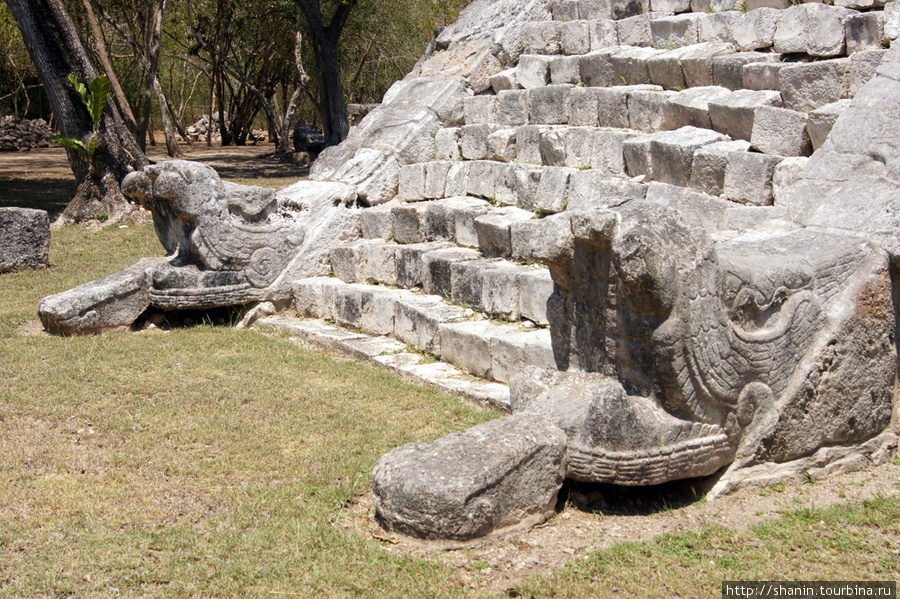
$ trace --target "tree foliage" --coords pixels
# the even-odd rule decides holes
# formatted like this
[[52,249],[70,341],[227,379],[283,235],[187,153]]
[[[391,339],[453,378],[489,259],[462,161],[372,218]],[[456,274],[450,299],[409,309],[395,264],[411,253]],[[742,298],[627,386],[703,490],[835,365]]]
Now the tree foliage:
[[[321,127],[328,122],[318,90],[328,75],[316,58],[314,32],[299,4],[318,4],[326,26],[341,11],[348,12],[338,40],[337,69],[347,103],[377,103],[391,84],[406,74],[423,52],[435,29],[452,22],[468,0],[166,0],[159,54],[158,73],[159,94],[147,94],[147,73],[151,66],[147,40],[149,12],[147,0],[68,0],[67,8],[97,64],[104,64],[99,55],[106,52],[115,82],[121,84],[122,99],[115,93],[121,112],[142,115],[149,106],[155,127],[162,121],[161,106],[167,107],[176,127],[181,129],[208,113],[219,117],[223,143],[243,144],[253,140],[253,129],[266,128],[272,136],[282,136],[292,99],[297,100],[296,113],[302,123]],[[24,93],[36,75],[4,5],[0,7],[0,48],[4,53],[2,96],[8,96],[0,106],[2,112],[20,112],[30,102]],[[96,39],[96,29],[91,28],[86,7],[94,10],[103,40]],[[301,40],[299,70],[296,49],[298,33]]]

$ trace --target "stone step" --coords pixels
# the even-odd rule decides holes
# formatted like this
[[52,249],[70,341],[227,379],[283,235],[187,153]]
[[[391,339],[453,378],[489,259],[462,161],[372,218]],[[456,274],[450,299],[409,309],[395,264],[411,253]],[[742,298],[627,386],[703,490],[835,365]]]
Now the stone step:
[[508,410],[510,406],[509,389],[506,384],[488,381],[464,372],[448,363],[431,361],[423,353],[413,351],[405,344],[384,336],[372,336],[346,330],[317,319],[272,316],[257,321],[253,326],[264,331],[277,331],[287,334],[291,340],[300,339],[343,352],[360,359],[370,360],[411,379],[500,409]]
[[565,2],[566,9],[553,10],[554,20],[528,23],[523,33],[526,53],[549,55],[578,55],[616,45],[627,45],[665,49],[679,48],[705,41],[727,42],[740,51],[770,50],[781,53],[799,53],[822,57],[850,55],[857,51],[881,48],[883,39],[893,41],[898,34],[892,26],[885,27],[884,1],[860,0],[840,0],[834,5],[813,2],[797,4],[789,0],[746,0],[741,7],[736,0],[641,0],[647,7],[638,8],[639,2],[626,4],[585,0],[589,8],[576,8],[577,2]]
[[511,374],[531,365],[555,369],[549,329],[528,327],[482,319],[471,309],[448,303],[439,296],[372,285],[346,283],[332,277],[317,277],[298,280],[294,285],[294,305],[300,315],[308,318],[325,319],[369,335],[386,335],[461,368],[473,375],[507,383]]
[[336,276],[345,283],[362,283],[371,282],[408,289],[419,287],[427,294],[445,298],[491,316],[511,321],[528,320],[539,325],[548,325],[547,304],[553,290],[553,282],[547,269],[536,265],[519,265],[502,258],[483,258],[481,252],[444,243],[426,243],[402,245],[380,239],[364,239],[334,247],[330,253],[331,266]]

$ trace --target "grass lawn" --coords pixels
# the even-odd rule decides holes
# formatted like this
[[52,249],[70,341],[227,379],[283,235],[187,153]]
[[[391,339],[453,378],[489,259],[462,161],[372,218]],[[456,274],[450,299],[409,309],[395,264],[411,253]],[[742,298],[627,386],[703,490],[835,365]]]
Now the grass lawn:
[[206,326],[166,331],[65,338],[34,332],[39,298],[116,271],[162,250],[148,225],[92,232],[78,227],[54,231],[50,270],[0,274],[0,597],[399,597],[719,597],[721,580],[762,579],[891,580],[900,576],[900,501],[896,496],[822,510],[800,510],[742,532],[708,526],[642,543],[621,543],[498,592],[471,588],[447,562],[384,551],[384,542],[334,526],[354,497],[369,491],[371,469],[380,455],[405,442],[430,440],[498,416],[493,412],[468,405],[458,398],[412,385],[374,367],[311,351],[256,332]]

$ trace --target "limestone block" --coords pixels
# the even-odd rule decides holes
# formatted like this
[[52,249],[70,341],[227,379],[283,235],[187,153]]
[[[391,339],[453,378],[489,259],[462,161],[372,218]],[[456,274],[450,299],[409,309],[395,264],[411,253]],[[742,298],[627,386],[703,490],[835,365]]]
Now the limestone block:
[[520,290],[518,285],[520,272],[523,268],[505,260],[490,261],[483,273],[482,299],[481,304],[484,312],[490,315],[512,321],[519,320],[521,316],[520,311]]
[[[445,122],[440,120],[432,110],[422,107],[417,110],[397,100],[394,105],[376,109],[369,113],[363,121],[351,130],[347,140],[360,145],[363,149],[359,152],[378,150],[393,156],[402,165],[425,161],[433,159],[435,150],[434,141],[436,133],[444,124],[451,125],[458,124],[458,118],[449,119]],[[460,113],[462,108],[462,99],[454,97],[453,101],[459,103]],[[365,157],[364,163],[367,167],[371,162],[371,158]],[[344,177],[338,177],[339,180],[353,184]],[[365,179],[370,176],[367,171]]]
[[423,254],[423,292],[430,294],[450,298],[452,293],[451,267],[454,263],[481,259],[480,253],[474,249],[454,247],[436,250]]
[[478,239],[474,224],[474,220],[479,216],[487,213],[490,209],[490,203],[477,198],[461,196],[449,198],[436,202],[432,207],[433,211],[435,206],[440,206],[439,210],[446,211],[448,220],[452,218],[455,242],[459,245],[477,247]]
[[450,168],[453,163],[449,161],[435,161],[426,163],[424,182],[423,195],[425,199],[436,199],[445,197],[446,181]]
[[365,209],[360,212],[360,221],[362,236],[365,238],[378,238],[388,240],[393,240],[393,219],[391,211],[394,203]]
[[550,330],[542,330],[526,332],[515,332],[494,337],[491,342],[492,376],[495,380],[502,382],[509,382],[510,378],[528,366],[533,366],[554,370],[556,366],[550,341]]
[[591,47],[589,24],[588,20],[574,20],[566,22],[560,24],[560,29],[561,49],[563,54],[568,56],[585,54],[589,52]]
[[[650,24],[652,39],[652,46],[659,49],[668,49],[679,48],[699,43],[698,20],[700,15],[692,13],[686,13],[652,20]],[[672,10],[672,12],[685,12]],[[683,0],[676,0],[682,3]]]
[[566,208],[568,195],[568,188],[570,177],[577,170],[572,168],[551,166],[545,169],[541,176],[536,196],[536,211],[547,213],[563,212]]
[[[701,14],[697,22],[698,30],[698,39],[701,42],[718,42],[722,43],[735,44],[733,29],[734,24],[741,19],[744,15],[740,13],[729,11],[726,12]],[[747,48],[741,47],[740,50],[746,50]]]
[[858,10],[866,10],[879,7],[883,7],[886,3],[882,0],[834,0],[833,5]]
[[461,160],[461,152],[459,142],[459,128],[445,128],[437,131],[435,138],[435,160],[456,161]]
[[[516,176],[522,166],[517,164],[494,162],[490,163],[495,182],[494,191],[494,196],[484,196],[495,201],[499,205],[516,205],[519,201],[519,185],[521,182]],[[524,168],[531,168],[529,165]]]
[[[434,53],[419,65],[419,72],[424,76],[432,76],[464,80],[467,86],[475,93],[479,93],[488,89],[490,85],[489,77],[502,69],[498,56],[502,53],[494,54],[495,46],[483,38],[466,41],[458,41],[445,51]],[[517,44],[517,48],[505,47],[515,54],[520,49]],[[498,37],[502,36],[503,32],[498,32]],[[444,33],[452,28],[447,27]]]
[[610,20],[612,17],[612,2],[609,0],[579,0],[578,5],[578,15],[580,20],[589,21],[595,21]]
[[[618,178],[611,178],[608,173],[595,170],[578,170],[570,175],[567,204],[567,210],[576,210],[608,207],[629,200],[640,200],[646,198],[647,186],[637,182]],[[624,142],[623,144],[623,160],[624,158]]]
[[867,83],[874,77],[888,50],[863,50],[855,53],[850,57],[851,63],[850,71],[851,69],[848,97],[855,97],[861,87]]
[[472,313],[464,308],[443,303],[440,297],[432,295],[422,295],[407,292],[402,296],[402,300],[395,303],[394,324],[393,336],[399,340],[413,347],[440,356],[441,348],[441,338],[439,330],[439,326],[445,323],[465,320]]
[[483,260],[461,261],[455,262],[450,265],[451,275],[451,300],[456,304],[465,306],[473,310],[484,311],[482,303],[484,295],[484,274],[493,260]]
[[312,277],[298,280],[292,287],[293,306],[302,317],[334,320],[333,308],[336,289],[345,287],[347,284],[333,277]]
[[152,282],[151,273],[154,267],[160,266],[167,259],[145,259],[123,271],[80,285],[74,288],[42,299],[38,307],[38,315],[46,331],[51,334],[70,335],[91,334],[116,328],[128,329],[150,305],[149,293]]
[[652,82],[670,89],[681,90],[688,87],[712,86],[713,78],[711,64],[709,60],[712,56],[733,53],[733,45],[722,42],[705,42],[675,49],[656,56],[648,60],[648,68]]
[[459,81],[451,76],[438,75],[408,78],[395,82],[386,93],[382,101],[383,106],[391,108],[386,113],[396,110],[420,111],[424,109],[435,115],[442,126],[453,126],[461,124],[464,116],[463,101],[468,95],[464,85]]
[[809,63],[802,63],[783,68],[779,73],[784,107],[800,111],[808,111],[848,97],[849,93],[851,59],[845,58]]
[[664,51],[651,48],[639,48],[627,48],[610,56],[610,63],[612,67],[614,80],[616,85],[627,85],[646,84],[651,83],[647,61]]
[[426,233],[424,225],[424,215],[426,210],[425,206],[419,203],[392,206],[391,210],[392,224],[392,237],[397,243],[406,244],[411,244],[426,242]]
[[845,37],[844,20],[855,12],[848,9],[817,3],[793,5],[783,11],[776,30],[774,41],[775,52],[784,53],[806,53],[811,55],[828,57],[842,55],[845,50]]
[[709,111],[712,128],[735,139],[750,140],[753,131],[755,114],[758,108],[772,106],[781,107],[781,96],[779,92],[766,90],[758,91],[742,89],[713,100],[709,102]]
[[630,177],[642,177],[648,181],[652,179],[652,162],[650,150],[652,141],[664,135],[669,132],[663,131],[659,132],[636,136],[627,140],[623,144],[623,155],[626,167],[626,174]]
[[463,541],[514,528],[525,528],[544,521],[553,513],[565,472],[566,437],[564,433],[540,416],[516,415],[495,420],[427,444],[410,444],[394,450],[380,459],[373,470],[376,517],[385,528],[419,538],[453,539]]
[[690,184],[693,158],[694,153],[704,146],[715,142],[727,140],[724,136],[709,130],[692,127],[683,127],[677,130],[665,132],[650,141],[651,172],[654,181],[686,187]]
[[[359,198],[372,207],[387,202],[396,197],[399,181],[400,163],[392,153],[370,148],[361,148],[352,153],[351,157],[342,159],[336,167],[332,168],[325,166],[316,172],[315,166],[319,164],[318,159],[310,173],[310,179],[314,181],[339,181],[352,186],[356,189]],[[424,136],[422,141],[430,143],[430,151],[422,150],[421,160],[430,160],[434,155],[434,137],[435,133],[420,133]],[[410,143],[407,150],[416,144]],[[410,160],[411,163],[419,160]]]
[[397,286],[408,289],[421,286],[424,279],[423,262],[422,256],[426,253],[435,250],[451,247],[450,243],[437,241],[432,242],[405,244],[398,245],[395,254],[395,262],[397,270]]
[[742,89],[746,87],[743,81],[743,69],[745,65],[757,62],[779,62],[781,58],[780,54],[760,52],[741,52],[733,54],[716,56],[711,59],[713,74],[715,85],[734,90]]
[[773,202],[776,206],[787,197],[788,191],[794,183],[799,180],[806,165],[809,159],[808,157],[798,157],[787,157],[777,164],[774,171],[772,179],[773,195]]
[[397,285],[396,253],[398,246],[393,243],[386,243],[381,240],[377,240],[381,243],[370,243],[360,247],[363,261],[365,265],[365,279],[377,282],[386,285]]
[[475,219],[475,227],[478,238],[478,245],[486,257],[505,257],[511,255],[511,239],[510,228],[513,223],[533,219],[534,213],[511,206],[494,210]]
[[500,171],[505,166],[493,161],[482,160],[469,162],[469,169],[466,190],[466,195],[479,197],[491,200],[495,200],[497,196],[498,185],[505,176],[505,172]]
[[424,198],[425,176],[425,163],[414,164],[400,167],[397,199],[403,201],[417,201]]
[[772,48],[779,20],[783,11],[772,8],[761,8],[746,13],[731,21],[731,38],[739,51],[744,52]]
[[808,114],[778,107],[762,107],[757,110],[752,132],[751,142],[754,149],[767,154],[782,156],[808,156],[812,151],[810,137],[807,131]]
[[463,103],[464,107],[465,121],[466,125],[488,124],[495,122],[494,111],[495,96],[491,95],[478,95],[465,98]]
[[[620,86],[616,87],[588,88],[584,93],[574,97],[585,98],[585,105],[581,107],[589,111],[594,109],[596,116],[596,122],[582,123],[588,125],[597,125],[607,127],[625,128],[629,127],[627,100],[629,87]],[[576,111],[574,99],[571,108]]]
[[745,0],[745,4],[747,12],[763,8],[769,8],[781,10],[787,9],[791,4],[790,0]]
[[517,128],[516,136],[517,154],[517,161],[521,163],[538,164],[542,164],[541,150],[540,145],[541,139],[544,133],[553,129],[553,127],[545,125],[528,125]]
[[487,143],[487,159],[496,161],[507,162],[515,161],[517,157],[516,134],[516,129],[511,128],[497,130],[493,132],[488,136]]
[[517,89],[519,86],[517,76],[517,70],[514,68],[509,68],[493,75],[489,79],[491,87],[495,94],[499,94],[501,91]]
[[40,268],[48,265],[50,238],[49,216],[47,211],[14,207],[0,208],[0,273],[29,268]]
[[468,160],[484,160],[488,158],[488,137],[502,126],[495,124],[477,124],[475,125],[465,125],[460,128],[460,146],[463,159]]
[[549,324],[547,317],[547,303],[554,289],[554,283],[547,268],[529,267],[519,272],[517,284],[519,291],[519,310],[522,318],[527,319],[539,325],[545,326]]
[[599,96],[605,88],[596,88],[579,86],[574,88],[568,93],[569,113],[569,124],[575,126],[597,126],[599,122]]
[[654,19],[673,15],[673,12],[666,11],[661,13],[657,11],[640,14],[622,19],[616,21],[616,28],[618,44],[622,46],[639,46],[646,47],[652,45],[652,35],[650,27],[650,23]]
[[394,328],[394,321],[395,303],[399,296],[399,291],[367,285],[351,284],[340,287],[335,287],[332,299],[332,319],[340,326],[358,329],[373,335],[384,335],[392,333]]
[[511,189],[513,201],[507,201],[506,204],[514,204],[529,210],[535,210],[537,203],[537,192],[543,172],[543,168],[534,165],[520,164],[515,164],[511,172],[511,179],[507,182],[507,186]]
[[[634,86],[626,92],[627,98],[627,112],[630,128],[638,131],[651,132],[658,131],[665,126],[666,107],[670,99],[679,92],[659,89],[655,86]],[[614,126],[611,120],[601,121],[601,125]]]
[[617,53],[622,51],[622,47],[615,46],[600,50],[596,50],[582,56],[580,62],[581,73],[580,78],[583,84],[590,87],[605,87],[622,84],[615,79],[614,73],[611,62],[611,57]]
[[520,58],[517,68],[516,77],[519,85],[526,89],[537,88],[548,84],[550,75],[549,70],[552,57],[540,55],[524,54]]
[[886,40],[892,41],[900,38],[900,1],[896,0],[891,0],[885,3],[883,12],[884,22],[884,35]]
[[566,124],[568,120],[568,108],[567,95],[574,86],[568,85],[551,85],[532,89],[529,96],[529,122],[541,124]]
[[542,135],[540,145],[542,163],[552,167],[563,166],[567,166],[568,150],[568,143],[572,133],[580,133],[584,136],[588,135],[589,128],[583,127],[578,128],[560,128],[549,131]]
[[496,325],[486,321],[462,322],[447,323],[439,325],[442,360],[458,366],[476,376],[487,378],[493,378],[491,374],[491,341],[500,334],[508,334],[514,331],[514,327]]
[[839,116],[845,112],[851,105],[851,100],[845,99],[829,104],[827,104],[808,113],[808,123],[807,127],[812,146],[813,151],[818,150],[826,140]]
[[701,148],[694,154],[690,185],[691,189],[714,196],[720,196],[724,190],[725,173],[729,154],[736,152],[745,152],[749,150],[750,146],[749,142],[741,140],[712,143]]
[[495,111],[495,119],[498,124],[506,126],[514,126],[528,124],[528,96],[529,92],[526,90],[504,90],[499,92],[496,98]]
[[332,272],[343,281],[349,283],[367,280],[367,269],[364,256],[361,247],[373,243],[381,243],[381,240],[361,239],[355,241],[342,244],[332,248],[329,252],[329,256]]
[[596,51],[619,44],[616,26],[616,22],[609,19],[596,19],[589,21],[590,51]]
[[468,187],[468,176],[471,164],[470,161],[453,162],[447,173],[445,181],[445,196],[450,197],[462,195],[466,195]]
[[[636,132],[611,128],[598,128],[592,130],[588,139],[592,142],[588,149],[591,153],[588,166],[599,171],[614,175],[623,175],[625,171],[623,152],[623,145],[626,140],[635,136]],[[581,167],[581,164],[570,164],[569,166]]]
[[743,83],[745,88],[752,90],[781,90],[780,70],[785,67],[789,66],[793,63],[779,62],[756,62],[742,66]]
[[727,88],[716,86],[706,86],[686,89],[669,97],[663,112],[665,129],[674,130],[685,126],[689,126],[709,129],[712,125],[709,114],[709,102],[720,99],[732,93]]
[[691,0],[691,12],[703,14],[718,13],[728,11],[732,11],[738,9],[738,4],[737,0]]
[[554,21],[566,22],[580,19],[578,10],[579,0],[553,0],[550,4],[552,16]]
[[690,0],[650,0],[650,7],[652,11],[659,12],[684,13],[690,11]]
[[561,51],[560,29],[561,23],[557,21],[533,21],[525,24],[522,29],[522,41],[524,52],[528,54],[547,55],[558,55]]
[[425,238],[434,241],[455,241],[455,220],[453,216],[449,211],[446,203],[450,198],[423,203],[424,212],[422,215],[422,225],[425,231]]
[[862,51],[883,49],[884,29],[884,17],[881,11],[848,15],[844,22],[844,29],[846,44],[846,55],[852,55]]
[[550,85],[577,85],[581,83],[581,72],[580,70],[581,56],[557,56],[550,62]]
[[725,175],[724,190],[723,194],[727,198],[742,203],[760,206],[772,204],[774,198],[772,180],[775,168],[784,158],[751,152],[744,153],[733,153],[729,155]]

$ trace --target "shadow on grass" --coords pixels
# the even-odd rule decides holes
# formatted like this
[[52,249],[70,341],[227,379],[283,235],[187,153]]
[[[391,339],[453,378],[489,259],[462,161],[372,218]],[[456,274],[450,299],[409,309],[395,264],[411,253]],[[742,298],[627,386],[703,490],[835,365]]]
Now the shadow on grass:
[[50,214],[51,220],[57,215],[62,212],[68,203],[75,196],[76,186],[75,178],[12,178],[0,177],[0,207],[20,207],[44,210]]

